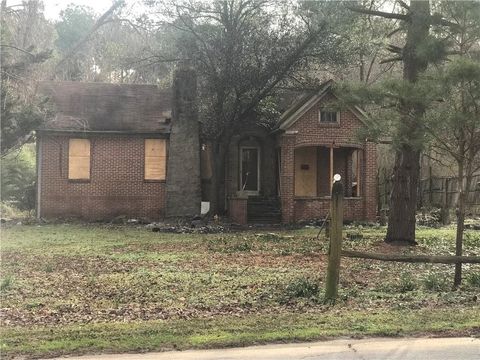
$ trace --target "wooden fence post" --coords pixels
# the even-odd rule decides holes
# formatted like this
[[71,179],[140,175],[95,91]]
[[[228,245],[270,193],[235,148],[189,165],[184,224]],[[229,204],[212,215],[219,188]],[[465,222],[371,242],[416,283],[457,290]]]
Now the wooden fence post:
[[328,266],[327,271],[325,297],[325,302],[328,303],[334,304],[337,299],[339,278],[342,241],[343,219],[343,202],[344,192],[342,183],[340,181],[336,181],[333,185],[332,189],[331,204],[331,208],[330,212],[331,216],[330,227],[330,240]]
[[451,223],[450,218],[449,197],[449,178],[445,178],[444,180],[443,178],[444,187],[441,211],[440,213],[441,221],[443,225],[448,225]]

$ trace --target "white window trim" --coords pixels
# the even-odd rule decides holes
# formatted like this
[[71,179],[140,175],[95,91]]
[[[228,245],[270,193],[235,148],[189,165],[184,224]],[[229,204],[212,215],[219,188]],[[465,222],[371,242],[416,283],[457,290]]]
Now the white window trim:
[[[251,196],[259,195],[260,189],[260,179],[261,175],[260,172],[261,168],[260,164],[261,160],[261,150],[259,146],[241,146],[240,149],[239,160],[240,164],[239,168],[240,168],[239,178],[240,184],[239,189],[240,187],[240,192],[246,195],[253,195]],[[257,189],[256,191],[250,190],[243,190],[242,187],[243,186],[242,179],[243,178],[242,159],[243,149],[256,149],[258,154],[257,161]]]

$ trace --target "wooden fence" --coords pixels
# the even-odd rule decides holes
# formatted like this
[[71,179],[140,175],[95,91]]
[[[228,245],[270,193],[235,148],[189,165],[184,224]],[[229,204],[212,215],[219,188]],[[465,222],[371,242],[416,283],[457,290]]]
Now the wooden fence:
[[[458,193],[457,189],[458,179],[449,177],[431,177],[420,181],[418,192],[418,207],[435,207],[440,208],[455,209],[458,201]],[[389,174],[385,171],[381,171],[378,176],[377,182],[378,186],[378,209],[389,209],[389,196],[391,189],[391,179]],[[476,175],[473,179],[472,184],[467,193],[467,212],[474,214],[480,214],[480,175]]]
[[[385,261],[416,263],[428,263],[455,264],[456,269],[454,288],[461,284],[461,273],[460,271],[457,284],[457,266],[466,263],[480,264],[480,256],[461,256],[439,255],[414,255],[371,253],[347,250],[342,250],[343,234],[343,202],[344,194],[342,182],[335,182],[332,187],[332,192],[330,214],[330,224],[328,260],[325,291],[325,302],[331,304],[335,304],[338,294],[338,287],[340,276],[340,267],[341,257],[347,257]],[[449,189],[448,185],[445,189]]]

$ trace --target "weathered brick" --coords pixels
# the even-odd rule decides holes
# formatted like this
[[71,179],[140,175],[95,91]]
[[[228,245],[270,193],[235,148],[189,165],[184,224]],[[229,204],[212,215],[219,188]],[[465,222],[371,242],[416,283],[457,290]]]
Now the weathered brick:
[[[340,111],[340,124],[320,124],[319,119],[319,112],[323,104],[333,99],[331,95],[327,95],[310,109],[289,128],[287,132],[279,136],[278,143],[281,148],[281,189],[282,221],[286,223],[304,220],[321,218],[326,216],[330,208],[330,197],[300,198],[295,198],[294,163],[294,152],[296,148],[307,146],[322,146],[329,147],[333,142],[336,147],[353,147],[363,150],[363,161],[361,165],[361,197],[345,199],[344,216],[346,220],[363,220],[374,221],[376,217],[376,147],[373,142],[358,140],[358,131],[364,125],[352,111]],[[348,176],[344,181],[349,182]]]
[[117,216],[140,217],[156,220],[163,218],[165,211],[165,181],[144,181],[144,137],[136,136],[91,136],[91,172],[89,181],[73,181],[68,179],[68,150],[69,136],[63,135],[42,135],[37,138],[39,145],[39,168],[41,173],[40,186],[40,200],[39,204],[40,216],[47,218],[77,217],[89,220],[104,220],[113,218]]

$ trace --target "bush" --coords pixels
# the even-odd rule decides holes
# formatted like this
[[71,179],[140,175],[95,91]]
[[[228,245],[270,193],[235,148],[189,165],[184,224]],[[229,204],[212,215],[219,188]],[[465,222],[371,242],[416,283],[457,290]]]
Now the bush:
[[0,202],[0,216],[1,218],[12,219],[24,219],[30,217],[31,213],[30,215],[28,211],[22,211],[17,208],[12,204],[10,203]]
[[436,291],[441,291],[446,289],[447,287],[447,280],[445,277],[438,274],[430,273],[432,274],[427,275],[423,280],[424,285],[427,290]]
[[403,292],[407,292],[415,290],[416,286],[415,280],[411,274],[409,273],[402,273],[400,277],[399,291]]
[[20,210],[32,210],[35,206],[35,190],[36,178],[35,149],[34,144],[26,144],[20,151],[16,151],[7,155],[1,162],[1,197],[2,201],[7,202]]
[[2,280],[0,284],[0,291],[5,291],[11,288],[13,282],[13,278],[10,276],[8,276],[3,279]]
[[475,287],[480,287],[480,272],[475,272],[467,275],[465,279],[468,284]]
[[317,298],[319,294],[320,290],[317,280],[302,277],[295,279],[290,283],[287,286],[284,293],[285,297],[285,300],[290,300],[296,298],[305,298],[310,299]]
[[236,252],[249,252],[253,250],[253,246],[251,242],[245,241],[242,242],[234,244],[231,248],[231,251]]

